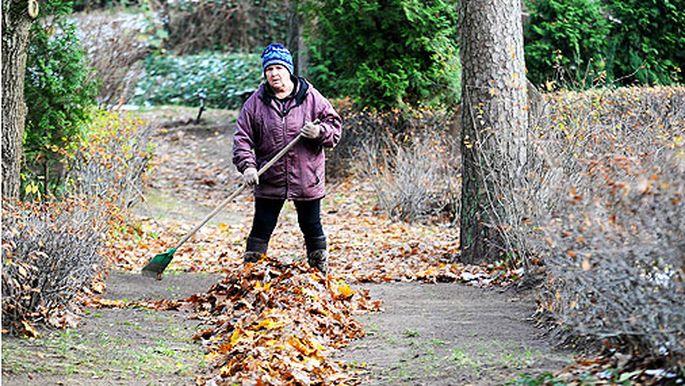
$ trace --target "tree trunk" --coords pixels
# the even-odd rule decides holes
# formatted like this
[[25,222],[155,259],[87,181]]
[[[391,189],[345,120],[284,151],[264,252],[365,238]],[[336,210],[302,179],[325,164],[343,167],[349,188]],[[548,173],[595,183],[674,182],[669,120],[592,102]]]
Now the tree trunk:
[[308,54],[304,43],[303,28],[302,20],[298,11],[298,0],[291,0],[289,14],[289,18],[286,47],[292,52],[295,66],[295,73],[299,76],[305,76],[306,73]]
[[501,256],[505,246],[501,231],[515,219],[506,218],[502,196],[520,186],[524,178],[523,169],[526,163],[527,129],[528,124],[526,79],[524,67],[523,41],[520,0],[492,0],[488,1],[462,0],[460,9],[462,80],[462,174],[463,180],[460,236],[461,240],[461,260],[466,263],[490,262]]
[[33,0],[3,0],[2,7],[2,146],[2,198],[15,198],[19,197],[20,179],[20,173],[23,155],[22,142],[26,113],[26,107],[24,99],[24,82],[27,52],[26,52],[30,27],[33,20],[37,15],[37,2]]

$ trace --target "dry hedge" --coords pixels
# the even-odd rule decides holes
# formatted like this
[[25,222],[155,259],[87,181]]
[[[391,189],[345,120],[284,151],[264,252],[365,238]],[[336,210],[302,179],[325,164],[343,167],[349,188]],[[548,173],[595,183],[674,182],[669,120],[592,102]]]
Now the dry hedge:
[[72,302],[84,287],[88,286],[102,264],[98,253],[110,214],[105,205],[93,205],[90,200],[73,198],[60,202],[31,204],[27,203],[13,204],[5,202],[3,206],[3,238],[2,299],[3,327],[15,333],[31,329],[25,323],[44,320],[54,323],[59,320],[62,313],[72,308]]
[[135,15],[123,12],[115,15],[110,12],[93,12],[78,15],[75,19],[80,35],[80,40],[93,68],[100,87],[98,102],[108,105],[114,105],[126,100],[132,96],[136,84],[143,70],[143,59],[153,51],[155,43],[152,36],[155,27],[143,14]]
[[634,350],[660,356],[685,354],[685,193],[685,88],[664,87],[660,88],[631,88],[548,95],[548,113],[531,133],[532,149],[526,190],[511,193],[510,198],[519,208],[518,219],[527,219],[511,225],[510,235],[529,256],[543,257],[547,271],[547,277],[540,301],[541,308],[576,335],[594,338],[613,338]]
[[195,54],[204,50],[241,51],[248,52],[257,47],[262,47],[273,41],[286,41],[288,21],[287,19],[292,3],[287,1],[225,0],[203,1],[184,0],[162,1],[156,0],[150,2],[151,6],[158,13],[169,35],[165,45],[179,55]]
[[2,243],[3,252],[2,279],[2,327],[13,333],[33,333],[32,322],[42,321],[58,326],[69,318],[64,316],[76,310],[75,298],[92,283],[93,278],[105,265],[99,253],[105,242],[105,235],[118,218],[118,213],[133,203],[138,195],[140,179],[148,164],[151,154],[148,144],[150,130],[140,122],[111,113],[101,112],[96,115],[88,141],[84,142],[74,158],[69,159],[68,175],[70,196],[48,202],[3,202]]
[[331,174],[340,176],[355,173],[370,177],[377,194],[380,208],[395,220],[414,221],[441,216],[453,221],[459,211],[460,193],[460,155],[458,134],[452,125],[451,114],[445,111],[419,110],[406,112],[394,111],[380,113],[360,111],[349,105],[338,107],[346,125],[340,143],[334,150],[327,165]]

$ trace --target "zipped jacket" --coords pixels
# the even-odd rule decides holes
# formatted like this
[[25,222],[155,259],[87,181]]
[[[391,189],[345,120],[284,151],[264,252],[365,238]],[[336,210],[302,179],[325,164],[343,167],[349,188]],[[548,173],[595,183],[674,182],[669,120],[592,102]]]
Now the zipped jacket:
[[317,139],[303,138],[266,172],[260,177],[254,193],[256,197],[278,199],[303,200],[312,200],[322,198],[325,194],[325,147],[332,148],[338,143],[341,135],[342,120],[328,100],[317,90],[303,78],[296,78],[296,89],[295,93],[284,100],[278,100],[269,86],[264,82],[244,104],[239,114],[234,134],[233,163],[241,174],[249,167],[254,167],[258,170],[299,134],[306,122],[320,121],[321,133]]

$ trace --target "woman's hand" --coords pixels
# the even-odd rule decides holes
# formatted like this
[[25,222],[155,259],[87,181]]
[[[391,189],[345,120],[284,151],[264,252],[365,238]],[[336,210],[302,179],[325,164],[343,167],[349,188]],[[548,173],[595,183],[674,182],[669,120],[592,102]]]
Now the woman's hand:
[[302,127],[301,132],[301,133],[305,138],[316,139],[321,135],[321,127],[319,124],[311,122],[306,122],[306,124]]
[[258,184],[259,184],[259,178],[257,169],[253,167],[248,167],[243,173],[243,182],[248,186],[254,186]]

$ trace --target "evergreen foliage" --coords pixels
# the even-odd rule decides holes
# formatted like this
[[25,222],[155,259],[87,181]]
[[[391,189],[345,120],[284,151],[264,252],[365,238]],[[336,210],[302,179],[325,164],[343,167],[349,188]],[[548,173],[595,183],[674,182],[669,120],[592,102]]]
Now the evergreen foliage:
[[597,0],[570,0],[566,1],[544,0],[533,0],[528,2],[528,8],[531,15],[525,30],[526,45],[525,52],[529,78],[535,83],[542,83],[547,80],[566,77],[566,70],[571,81],[576,82],[592,81],[606,68],[604,57],[608,47],[607,37],[611,27],[609,21],[604,17],[601,3]]
[[151,56],[146,59],[146,74],[137,85],[133,102],[150,105],[173,104],[191,106],[199,106],[201,97],[205,98],[206,106],[216,108],[239,108],[243,102],[242,97],[256,89],[262,78],[260,59],[258,54],[227,54],[211,52],[206,52],[196,55],[174,56]]
[[25,87],[25,98],[28,109],[26,123],[25,136],[23,140],[26,161],[25,180],[27,174],[36,174],[47,193],[49,184],[56,184],[49,173],[63,157],[69,153],[77,143],[89,118],[89,107],[94,104],[97,93],[97,83],[93,79],[84,51],[80,45],[75,26],[67,20],[66,15],[72,11],[69,2],[50,1],[42,7],[42,20],[33,24],[28,48]]
[[681,67],[685,61],[685,10],[677,6],[675,0],[657,0],[646,2],[635,0],[527,0],[526,4],[530,14],[530,18],[524,30],[526,43],[526,59],[530,80],[539,84],[549,80],[560,81],[561,85],[586,88],[603,81],[617,81],[622,84],[665,84],[682,83],[685,79]]
[[685,9],[682,2],[675,0],[655,0],[646,2],[637,0],[608,0],[608,12],[615,21],[612,34],[610,50],[608,54],[616,78],[636,73],[633,79],[628,79],[629,82],[636,79],[641,84],[662,84],[681,83],[685,81],[685,76],[683,67],[685,63]]
[[381,109],[420,104],[432,106],[457,101],[459,91],[459,57],[457,45],[457,7],[455,1],[439,1],[395,0],[389,1],[367,0],[340,1],[328,0],[311,0],[303,7],[308,20],[316,20],[309,27],[309,48],[311,52],[311,61],[308,75],[316,86],[327,95],[350,96],[356,102],[365,107]]

